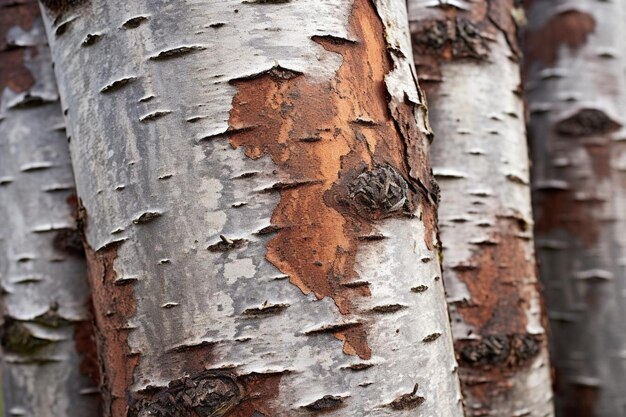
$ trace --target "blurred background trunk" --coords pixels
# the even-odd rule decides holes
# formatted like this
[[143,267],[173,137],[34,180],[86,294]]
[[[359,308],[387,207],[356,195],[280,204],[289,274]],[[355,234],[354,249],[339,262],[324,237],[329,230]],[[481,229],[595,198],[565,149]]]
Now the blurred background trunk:
[[608,2],[592,0],[548,1],[528,1],[528,26],[525,40],[526,56],[525,73],[530,114],[530,134],[532,146],[537,245],[552,334],[551,342],[556,373],[557,406],[560,416],[622,417],[626,415],[626,397],[623,392],[626,379],[626,284],[624,272],[626,253],[626,154],[624,150],[626,133],[622,128],[626,94],[624,79],[624,5],[622,1]]
[[37,1],[0,1],[0,272],[2,316],[1,340],[2,348],[2,381],[4,401],[4,416],[68,416],[91,417],[99,414],[98,366],[91,326],[87,312],[88,290],[84,252],[72,213],[77,203],[62,116],[42,20]]

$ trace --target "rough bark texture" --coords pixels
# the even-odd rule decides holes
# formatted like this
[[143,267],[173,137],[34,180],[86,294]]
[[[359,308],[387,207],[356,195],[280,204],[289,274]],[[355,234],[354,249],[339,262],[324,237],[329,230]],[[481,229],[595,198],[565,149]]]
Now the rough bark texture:
[[318,414],[344,416],[429,415],[462,416],[459,385],[436,245],[436,196],[427,155],[429,131],[424,100],[414,78],[403,0],[197,1],[120,1],[43,2],[71,137],[71,146],[85,230],[106,384],[106,414],[114,416],[306,416]]
[[37,1],[0,1],[0,284],[2,288],[2,319],[1,332],[4,416],[72,416],[91,417],[97,415],[99,406],[97,361],[94,356],[95,346],[87,311],[88,291],[85,260],[80,239],[72,213],[76,201],[68,147],[43,25]]
[[626,164],[624,120],[622,114],[626,104],[622,32],[625,18],[623,2],[604,2],[595,0],[555,1],[534,1],[528,4],[527,58],[526,71],[534,170],[537,248],[553,337],[551,346],[556,374],[556,400],[559,416],[626,417],[624,386],[626,382],[626,282],[624,278],[626,191],[624,176]]
[[444,276],[449,301],[453,332],[468,416],[553,416],[550,373],[545,332],[542,322],[534,255],[527,151],[522,100],[520,96],[520,60],[514,16],[519,14],[512,0],[439,2],[427,0],[411,0],[409,6],[413,49],[418,75],[427,93],[431,123],[435,136],[432,149],[433,169],[441,189],[441,204],[439,222],[443,244]]

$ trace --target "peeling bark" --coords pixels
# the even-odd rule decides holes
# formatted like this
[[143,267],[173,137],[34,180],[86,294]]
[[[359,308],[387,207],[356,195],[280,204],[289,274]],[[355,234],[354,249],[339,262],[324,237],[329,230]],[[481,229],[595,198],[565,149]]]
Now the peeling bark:
[[0,334],[2,353],[3,416],[76,416],[89,417],[97,415],[100,403],[98,389],[99,380],[97,364],[94,360],[95,343],[87,305],[88,291],[84,254],[73,216],[74,186],[62,116],[38,4],[34,1],[14,2],[0,1],[0,225],[0,275],[2,315]]
[[555,389],[558,414],[563,416],[626,417],[626,401],[622,387],[626,379],[625,355],[626,349],[625,327],[624,232],[624,134],[622,112],[626,103],[621,31],[626,14],[622,2],[601,2],[589,0],[572,0],[556,2],[535,0],[528,8],[527,47],[529,51],[526,65],[527,91],[530,113],[529,129],[533,153],[534,196],[536,216],[537,248],[552,334],[551,342],[556,376]]
[[433,169],[441,190],[441,207],[439,213],[446,285],[454,338],[467,412],[471,416],[507,416],[524,415],[541,417],[553,415],[550,371],[534,259],[528,164],[522,99],[519,94],[520,73],[516,23],[513,17],[519,12],[512,1],[459,1],[436,5],[426,0],[411,0],[409,4],[410,23],[417,74],[428,95],[430,117],[435,137],[432,149]]
[[340,416],[433,415],[461,417],[461,398],[436,244],[436,190],[428,159],[429,130],[424,99],[414,78],[403,0],[342,0],[179,2],[175,7],[154,1],[119,2],[80,2],[63,9],[62,16],[42,2],[67,118],[78,191],[87,217],[85,232],[106,392],[106,416],[308,416],[321,413]]

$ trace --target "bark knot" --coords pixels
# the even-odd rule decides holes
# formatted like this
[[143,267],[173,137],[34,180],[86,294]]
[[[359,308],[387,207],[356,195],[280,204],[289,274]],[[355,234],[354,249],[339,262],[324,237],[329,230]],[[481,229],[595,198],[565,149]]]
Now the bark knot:
[[467,342],[460,350],[460,357],[462,362],[472,366],[508,365],[513,367],[522,365],[539,354],[541,350],[541,337],[537,335],[523,334],[513,334],[509,335],[499,334],[484,336],[479,340]]
[[555,126],[556,132],[561,135],[578,137],[591,135],[595,134],[600,135],[614,132],[620,128],[621,124],[610,117],[604,112],[598,109],[586,108],[578,111],[574,114],[558,122]]
[[422,54],[425,53],[446,59],[472,58],[481,60],[486,58],[489,51],[489,47],[487,41],[483,36],[478,26],[469,20],[462,17],[456,17],[455,19],[437,20],[426,22],[420,27],[412,31],[412,39],[415,46]]
[[131,406],[129,417],[214,417],[227,415],[241,400],[244,395],[244,389],[234,376],[226,373],[219,373],[211,371],[205,371],[193,377],[180,379],[172,382],[165,388],[155,390],[150,397],[141,399]]
[[366,218],[375,220],[390,217],[399,214],[411,214],[414,210],[409,194],[409,187],[407,182],[397,170],[390,165],[386,164],[375,165],[373,169],[364,171],[355,178],[348,186],[348,196],[353,207],[359,214]]
[[4,321],[0,330],[0,340],[3,348],[6,352],[10,352],[27,355],[35,353],[52,342],[49,340],[40,338],[35,335],[28,326],[21,322],[5,315]]

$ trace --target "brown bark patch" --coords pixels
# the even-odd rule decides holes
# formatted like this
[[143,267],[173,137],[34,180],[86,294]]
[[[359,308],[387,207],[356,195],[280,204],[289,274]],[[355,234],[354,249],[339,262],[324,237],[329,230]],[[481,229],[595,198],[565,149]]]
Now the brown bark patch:
[[[456,275],[468,288],[471,297],[468,301],[455,305],[464,322],[475,328],[479,338],[475,340],[464,339],[456,341],[455,348],[461,366],[460,370],[461,380],[465,391],[471,393],[471,397],[488,406],[493,396],[504,395],[512,388],[511,380],[521,368],[526,366],[545,349],[545,342],[542,336],[527,334],[527,313],[531,306],[531,300],[537,296],[538,289],[536,281],[534,264],[528,252],[528,242],[515,234],[525,230],[526,225],[518,219],[509,216],[498,219],[496,231],[492,233],[488,240],[489,244],[481,245],[467,262],[455,269]],[[476,415],[488,415],[489,409],[474,410]]]
[[[407,215],[412,207],[430,207],[423,189],[430,187],[425,138],[418,133],[410,104],[403,103],[399,111],[405,120],[398,122],[399,118],[389,112],[384,77],[392,68],[385,41],[383,26],[370,0],[356,0],[350,23],[358,42],[329,37],[313,37],[313,41],[343,57],[343,63],[332,80],[317,80],[312,73],[304,75],[279,66],[258,75],[231,81],[239,90],[232,103],[229,138],[232,147],[244,146],[247,157],[254,158],[269,155],[277,167],[279,182],[268,191],[280,193],[280,201],[272,217],[272,227],[276,235],[268,244],[266,258],[306,294],[314,292],[318,299],[332,297],[342,314],[350,314],[355,298],[370,295],[367,287],[346,285],[358,279],[354,266],[358,245],[367,244],[360,237],[370,235],[377,220],[385,217]],[[344,351],[365,358],[371,357],[363,326],[336,335],[345,342]],[[409,172],[409,158],[414,158],[416,174]]]
[[207,363],[211,363],[214,358],[213,351],[215,343],[209,342],[203,342],[195,345],[186,345],[180,346],[168,352],[172,355],[176,355],[176,357],[180,359],[174,361],[183,363],[182,371],[190,375],[197,374],[204,370]]
[[599,205],[603,204],[603,201],[591,199],[583,200],[577,199],[572,190],[548,189],[540,193],[537,199],[537,204],[540,208],[536,220],[535,229],[538,235],[546,234],[559,229],[564,230],[573,236],[578,238],[586,247],[590,247],[597,242],[601,225],[594,215],[598,210]]
[[500,219],[497,226],[497,231],[492,234],[488,240],[494,244],[482,245],[466,263],[476,265],[476,269],[466,270],[457,270],[456,276],[467,286],[471,297],[470,301],[457,307],[465,322],[473,326],[483,336],[496,334],[525,333],[527,324],[526,315],[530,301],[536,291],[534,263],[528,257],[527,242],[514,235],[519,228],[519,224],[509,219]]
[[[20,27],[27,31],[32,29],[34,22],[40,14],[38,5],[36,1],[29,1],[27,2],[14,4],[10,3],[6,4],[0,4],[0,95],[7,86],[17,93],[26,91],[35,84],[35,80],[32,74],[24,64],[24,55],[26,48],[10,44],[7,38],[8,32],[14,27]],[[34,51],[34,47],[29,49]]]
[[282,373],[261,374],[254,373],[239,378],[246,390],[246,395],[236,408],[226,415],[226,417],[245,417],[254,416],[260,414],[267,417],[275,416],[277,413],[272,406],[272,401],[278,397],[280,382],[283,375]]
[[556,62],[560,48],[565,45],[571,50],[575,50],[585,44],[589,35],[595,31],[596,26],[596,22],[593,16],[587,13],[577,10],[566,10],[555,15],[550,18],[543,27],[533,31],[527,30],[525,36],[526,48],[526,66],[538,62],[547,67],[553,66]]
[[[115,243],[97,251],[85,245],[89,276],[92,291],[100,361],[102,368],[103,385],[102,390],[106,416],[126,416],[128,409],[127,390],[133,382],[133,372],[139,361],[139,356],[132,353],[128,344],[128,336],[130,331],[127,322],[136,312],[136,301],[132,284],[118,285],[115,282],[117,275],[114,269],[114,263],[120,243]],[[79,224],[85,223],[83,217]]]

